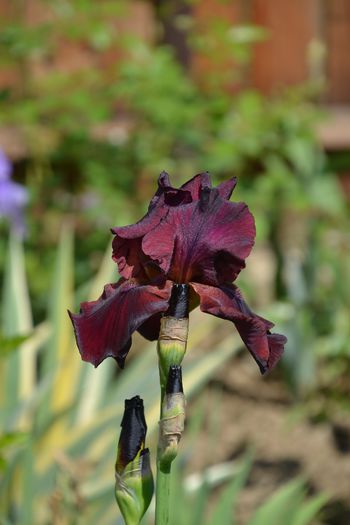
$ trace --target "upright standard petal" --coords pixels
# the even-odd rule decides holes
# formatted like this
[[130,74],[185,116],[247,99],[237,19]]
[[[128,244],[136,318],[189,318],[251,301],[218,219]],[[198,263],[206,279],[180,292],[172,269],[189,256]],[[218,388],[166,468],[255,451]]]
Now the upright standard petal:
[[274,325],[270,322],[255,314],[251,311],[243,299],[238,289],[232,285],[228,285],[217,288],[196,283],[191,283],[191,285],[198,294],[200,298],[200,307],[202,311],[233,322],[235,325],[243,341],[259,366],[261,372],[264,373],[271,369],[276,365],[284,350],[284,346],[287,340],[283,335],[277,334],[271,334],[270,330]]
[[82,303],[80,313],[76,314],[69,313],[74,326],[76,340],[82,359],[91,363],[96,367],[107,357],[113,357],[118,363],[122,369],[126,357],[131,345],[131,334],[136,330],[149,318],[157,313],[167,311],[171,290],[171,283],[167,282],[161,286],[153,284],[141,286],[132,281],[126,281],[122,280],[115,284],[106,285],[102,296],[96,301]]
[[141,239],[124,239],[116,235],[112,243],[112,259],[117,263],[119,274],[126,279],[134,278],[141,282],[147,281],[147,275],[145,271],[145,265],[149,258],[142,252],[141,243]]
[[255,233],[254,219],[245,203],[233,203],[221,198],[218,190],[207,187],[202,187],[199,200],[194,202],[169,209],[168,213],[158,225],[143,237],[142,244],[142,251],[156,262],[160,267],[174,282],[183,283],[193,281],[216,286],[225,282],[232,282],[245,265],[244,260],[249,254],[254,243]]
[[188,203],[192,201],[191,195],[190,191],[173,188],[170,183],[168,174],[166,172],[162,172],[159,177],[158,182],[158,189],[151,201],[145,216],[137,222],[137,223],[125,226],[112,228],[111,232],[122,238],[129,239],[139,238],[143,236],[157,225],[167,213],[169,207]]
[[196,175],[191,179],[182,185],[180,189],[183,190],[189,191],[191,195],[192,201],[198,201],[200,198],[200,192],[203,187],[211,188],[212,185],[210,176],[208,172],[204,172]]
[[136,278],[147,281],[148,272],[144,270],[146,265],[148,270],[150,269],[150,259],[142,252],[141,243],[142,237],[158,225],[172,207],[192,202],[191,194],[189,191],[173,188],[170,183],[168,173],[162,172],[158,181],[158,189],[151,201],[146,215],[141,220],[134,224],[122,227],[116,227],[111,230],[115,237],[112,244],[113,250],[113,260],[117,263],[119,272],[125,279]]
[[[197,175],[187,182],[182,185],[181,189],[185,190],[190,191],[193,201],[196,201],[200,199],[200,195],[202,188],[212,188],[211,178],[208,172],[197,174]],[[216,188],[223,199],[229,200],[235,187],[237,183],[236,177],[232,177],[232,178],[219,184]]]
[[237,179],[236,177],[232,177],[232,178],[219,184],[217,188],[221,197],[227,200],[229,200],[235,187],[237,183]]

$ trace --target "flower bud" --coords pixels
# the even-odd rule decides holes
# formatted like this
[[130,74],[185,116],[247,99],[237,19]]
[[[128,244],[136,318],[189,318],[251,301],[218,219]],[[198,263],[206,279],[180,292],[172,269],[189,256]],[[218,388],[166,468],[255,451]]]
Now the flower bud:
[[121,425],[122,429],[118,445],[117,461],[115,467],[116,486],[115,495],[126,525],[134,525],[139,523],[147,509],[151,501],[154,487],[152,473],[150,467],[150,456],[149,451],[145,446],[145,442],[147,427],[144,415],[143,400],[136,396],[129,400],[125,400],[125,409]]
[[177,454],[178,444],[181,438],[184,429],[185,415],[185,398],[183,393],[182,378],[182,373],[181,366],[170,366],[165,394],[163,399],[162,408],[162,417],[159,426],[159,444],[158,457],[162,467],[169,467],[171,463]]

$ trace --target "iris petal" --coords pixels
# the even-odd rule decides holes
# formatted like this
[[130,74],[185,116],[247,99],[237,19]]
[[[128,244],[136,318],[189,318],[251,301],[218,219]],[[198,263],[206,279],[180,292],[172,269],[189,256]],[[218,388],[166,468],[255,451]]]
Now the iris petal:
[[191,283],[191,285],[200,297],[200,307],[202,311],[224,319],[232,321],[235,325],[243,341],[256,361],[262,374],[274,367],[283,353],[286,339],[283,335],[270,333],[273,324],[252,312],[243,299],[238,289],[233,285],[227,285],[216,288],[196,283]]
[[138,328],[138,332],[145,338],[150,341],[157,340],[159,336],[162,313],[157,313],[148,319]]
[[188,203],[192,201],[191,194],[189,191],[173,188],[170,183],[168,173],[162,172],[159,177],[158,182],[158,189],[151,201],[146,215],[141,220],[134,224],[122,227],[117,227],[110,229],[115,236],[113,240],[113,259],[118,265],[119,274],[128,279],[132,277],[147,282],[147,273],[144,267],[149,260],[142,251],[141,244],[141,240],[143,236],[157,226],[168,213],[168,210],[172,207]]
[[[211,188],[211,180],[210,176],[208,172],[198,174],[189,181],[185,183],[180,188],[191,192],[191,196],[194,201],[199,200],[200,196],[200,192],[202,187],[206,187]],[[229,200],[235,187],[237,183],[237,177],[233,177],[225,181],[218,185],[217,188],[221,197],[224,199]]]
[[113,251],[112,256],[113,260],[117,263],[120,275],[126,279],[135,278],[143,281],[146,277],[144,267],[144,263],[146,258],[143,254],[141,248],[141,239],[124,239],[117,236],[113,239],[112,246]]
[[206,187],[211,188],[211,181],[210,176],[208,172],[204,172],[196,175],[191,179],[182,185],[180,189],[188,191],[191,193],[192,200],[195,201],[199,200],[200,196],[200,192],[202,187]]
[[171,291],[171,282],[166,282],[162,287],[150,284],[143,286],[131,281],[122,280],[117,283],[105,286],[102,296],[96,301],[82,303],[80,313],[76,314],[69,313],[73,323],[77,343],[82,359],[92,363],[96,367],[107,357],[114,357],[122,368],[130,347],[132,333],[136,330],[149,318],[155,314],[167,310]]
[[183,189],[177,189],[172,187],[170,183],[168,174],[166,172],[162,172],[159,177],[158,182],[158,189],[151,201],[146,215],[135,224],[119,227],[112,228],[111,232],[122,238],[129,239],[133,239],[141,237],[156,226],[168,212],[168,206],[176,206],[192,202],[191,193]]
[[221,197],[227,200],[229,200],[235,187],[237,183],[237,179],[236,177],[232,177],[232,178],[225,181],[218,185],[217,188]]
[[199,200],[194,202],[169,209],[168,213],[158,225],[144,236],[142,242],[142,251],[156,262],[165,273],[176,282],[183,283],[191,281],[214,285],[221,284],[226,281],[233,281],[245,265],[244,260],[249,254],[254,243],[255,233],[254,219],[245,203],[233,203],[221,198],[218,190],[207,187],[202,187]]

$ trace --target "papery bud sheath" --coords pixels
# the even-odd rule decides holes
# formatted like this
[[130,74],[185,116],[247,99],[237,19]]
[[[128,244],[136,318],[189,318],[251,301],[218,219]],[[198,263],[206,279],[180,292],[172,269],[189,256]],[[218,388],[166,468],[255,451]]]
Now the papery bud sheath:
[[158,460],[163,468],[169,467],[174,458],[177,456],[178,444],[181,438],[184,429],[185,415],[185,398],[183,393],[182,378],[182,371],[180,366],[174,365],[170,367],[166,389],[162,405],[162,414],[159,426]]
[[174,284],[173,287],[168,310],[166,314],[161,320],[160,332],[158,342],[159,367],[161,388],[163,393],[165,389],[168,378],[169,370],[171,365],[181,365],[186,350],[188,334],[188,314],[189,310],[188,301],[188,284]]

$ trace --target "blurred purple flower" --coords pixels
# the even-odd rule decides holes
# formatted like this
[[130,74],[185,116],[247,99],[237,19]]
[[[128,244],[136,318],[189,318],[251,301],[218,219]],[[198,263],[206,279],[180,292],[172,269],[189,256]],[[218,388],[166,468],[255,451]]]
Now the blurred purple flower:
[[11,163],[5,154],[0,149],[0,218],[4,217],[9,220],[12,230],[18,235],[22,237],[25,232],[25,225],[23,212],[28,200],[28,193],[25,187],[11,180],[12,171],[12,167]]

